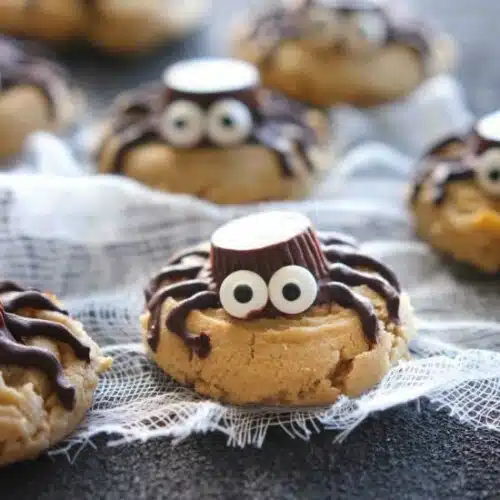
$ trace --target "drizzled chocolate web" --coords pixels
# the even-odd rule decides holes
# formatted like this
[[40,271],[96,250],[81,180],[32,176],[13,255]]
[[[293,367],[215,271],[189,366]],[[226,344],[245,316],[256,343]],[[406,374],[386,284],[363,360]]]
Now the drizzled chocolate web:
[[0,285],[0,365],[13,365],[26,368],[33,368],[41,371],[47,376],[62,404],[68,410],[73,410],[75,403],[75,389],[67,379],[64,374],[63,366],[54,354],[47,350],[38,347],[25,345],[25,339],[36,337],[44,337],[67,344],[71,348],[78,359],[90,362],[90,349],[82,343],[64,326],[57,322],[26,317],[15,314],[19,310],[24,308],[40,311],[52,311],[67,315],[66,311],[60,308],[47,296],[36,290],[28,290],[11,281],[2,281]]
[[28,53],[20,43],[8,37],[0,35],[0,91],[6,91],[16,86],[24,84],[31,85],[39,89],[46,98],[49,105],[50,117],[53,121],[56,117],[56,104],[59,98],[59,89],[61,81],[68,81],[68,76],[62,67],[55,63],[47,59]]
[[[376,311],[370,300],[356,291],[354,287],[365,285],[385,299],[389,316],[392,321],[399,323],[400,285],[392,271],[380,262],[359,251],[355,242],[351,237],[338,233],[317,233],[310,227],[305,227],[289,240],[254,250],[244,250],[221,248],[213,238],[211,249],[191,248],[174,256],[163,270],[152,278],[146,290],[147,309],[150,313],[148,332],[148,343],[153,351],[157,351],[162,326],[166,326],[170,332],[179,336],[192,351],[202,358],[210,354],[210,337],[203,333],[197,336],[186,330],[186,319],[190,312],[195,310],[214,309],[222,307],[219,295],[221,284],[225,278],[238,269],[243,269],[254,272],[263,278],[266,284],[272,274],[285,266],[295,265],[307,268],[318,282],[318,293],[313,305],[318,306],[336,303],[342,307],[354,310],[358,314],[367,341],[372,344],[377,342],[379,327]],[[262,310],[252,313],[251,318],[284,316],[269,302]],[[167,316],[165,325],[161,325],[162,305],[169,297],[178,301]]]

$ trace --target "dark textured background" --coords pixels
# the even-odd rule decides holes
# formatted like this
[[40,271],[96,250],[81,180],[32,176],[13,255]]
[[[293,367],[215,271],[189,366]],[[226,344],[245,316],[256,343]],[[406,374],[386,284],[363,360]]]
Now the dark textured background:
[[[468,428],[442,412],[435,412],[425,402],[420,409],[414,403],[370,418],[354,431],[342,445],[334,445],[331,432],[314,436],[309,443],[290,439],[277,429],[271,432],[262,450],[226,448],[224,436],[211,434],[190,439],[174,447],[164,440],[113,448],[105,448],[103,439],[97,441],[97,451],[89,447],[82,451],[73,466],[63,456],[53,460],[45,456],[34,462],[14,465],[0,470],[0,499],[122,499],[271,498],[290,499],[294,498],[453,499],[500,498],[500,435]],[[500,3],[494,0],[418,0],[417,8],[428,17],[433,16],[459,40],[463,47],[459,75],[466,87],[471,107],[477,114],[496,108],[500,103],[499,25]],[[169,62],[184,56],[227,53],[228,17],[237,13],[245,2],[236,0],[214,0],[216,4],[209,29],[197,36],[143,59],[116,61],[96,58],[90,54],[68,57],[70,64],[90,97],[94,112],[99,115],[118,89],[132,87],[143,80],[159,76],[163,67]]]

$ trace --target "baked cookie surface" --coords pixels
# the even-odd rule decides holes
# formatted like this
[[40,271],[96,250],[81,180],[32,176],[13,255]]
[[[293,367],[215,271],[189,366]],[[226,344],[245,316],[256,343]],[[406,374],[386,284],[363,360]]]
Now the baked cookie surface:
[[80,96],[73,86],[67,73],[61,66],[50,60],[32,53],[19,42],[4,36],[0,36],[0,129],[2,133],[0,137],[0,157],[7,157],[18,153],[22,148],[24,141],[29,134],[38,130],[59,131],[70,124],[82,103]]
[[153,188],[174,193],[186,193],[220,204],[236,204],[278,199],[291,199],[303,197],[311,190],[325,171],[335,161],[331,147],[327,114],[260,88],[257,69],[246,62],[227,59],[199,59],[176,63],[165,72],[164,82],[143,87],[119,98],[103,135],[98,156],[100,173],[119,173],[133,178]]
[[107,52],[116,53],[125,53],[145,50],[166,40],[187,34],[199,25],[209,9],[210,0],[145,0],[141,1],[107,0],[5,0],[0,3],[0,30],[18,36],[39,38],[44,40],[60,42],[76,39],[84,39]]
[[401,99],[411,93],[427,78],[450,68],[454,59],[454,46],[448,37],[433,32],[420,21],[403,12],[397,2],[382,4],[375,0],[300,0],[296,2],[284,2],[285,6],[279,6],[236,28],[233,43],[235,56],[249,61],[259,66],[264,86],[278,90],[296,99],[318,106],[331,106],[339,104],[348,104],[360,107],[372,106]]
[[0,285],[0,466],[20,460],[35,458],[42,452],[61,440],[74,430],[90,407],[100,374],[110,367],[112,361],[102,355],[99,348],[88,336],[79,322],[68,316],[54,296],[22,287],[12,282],[2,281]]
[[391,270],[359,250],[354,240],[346,235],[317,233],[307,218],[297,213],[267,212],[233,220],[214,233],[210,242],[188,249],[173,256],[163,270],[151,280],[146,290],[147,308],[141,319],[146,346],[156,363],[168,374],[181,383],[192,386],[199,394],[234,404],[305,405],[323,405],[335,402],[341,394],[355,397],[376,385],[395,363],[409,357],[408,342],[415,330],[409,301]]
[[486,272],[495,273],[500,271],[500,113],[494,113],[478,120],[474,131],[468,139],[462,142],[455,140],[443,146],[435,154],[426,156],[419,167],[421,171],[414,185],[411,200],[411,206],[418,234],[436,248],[460,261],[468,263]]

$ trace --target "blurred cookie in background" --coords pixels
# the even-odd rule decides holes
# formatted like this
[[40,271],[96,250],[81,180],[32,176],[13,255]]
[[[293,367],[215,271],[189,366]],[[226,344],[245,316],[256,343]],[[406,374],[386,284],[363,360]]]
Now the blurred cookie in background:
[[234,54],[259,66],[264,86],[279,90],[296,99],[325,107],[341,104],[348,104],[358,107],[367,107],[400,99],[416,89],[427,78],[439,72],[450,70],[454,60],[454,45],[447,36],[433,31],[417,19],[410,17],[392,4],[373,0],[301,0],[293,2],[287,2],[237,26],[234,37]]
[[279,199],[293,199],[305,196],[319,180],[323,172],[336,161],[331,149],[328,119],[324,112],[298,103],[261,88],[258,70],[252,65],[237,59],[208,59],[183,60],[165,70],[163,82],[147,85],[119,97],[112,111],[99,147],[98,160],[100,172],[126,175],[154,188],[174,193],[190,194],[219,204],[237,204]]
[[500,111],[479,119],[471,135],[465,140],[451,138],[425,157],[421,163],[419,176],[414,183],[411,200],[411,208],[419,235],[437,249],[452,256],[457,260],[468,263],[488,273],[496,273],[500,271]]
[[42,130],[58,132],[70,125],[83,104],[81,95],[74,86],[68,74],[64,68],[50,59],[40,55],[31,47],[1,35],[0,40],[0,131],[0,158],[7,158],[20,152],[27,137],[35,131]]
[[84,39],[108,53],[127,53],[145,50],[166,40],[181,37],[198,27],[209,10],[210,0],[68,0],[5,0],[0,3],[0,30],[13,35],[59,42],[77,39]]
[[233,50],[235,55],[258,66],[264,86],[278,90],[293,98],[316,106],[335,107],[333,118],[336,122],[338,148],[344,150],[363,139],[378,140],[390,144],[409,156],[418,157],[449,136],[467,133],[472,125],[472,119],[462,95],[461,87],[449,73],[455,67],[456,51],[455,42],[446,34],[415,16],[403,1],[349,0],[308,0],[286,1],[282,4],[237,26],[234,33]]

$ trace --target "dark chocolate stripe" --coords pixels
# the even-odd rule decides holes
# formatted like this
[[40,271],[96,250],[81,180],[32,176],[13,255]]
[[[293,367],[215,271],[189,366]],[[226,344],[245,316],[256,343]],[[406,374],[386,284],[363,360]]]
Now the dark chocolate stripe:
[[185,343],[194,352],[201,358],[205,358],[209,355],[211,348],[210,338],[205,332],[198,335],[194,335],[186,331],[186,321],[188,314],[194,310],[203,310],[220,307],[220,301],[217,293],[209,291],[202,291],[177,304],[170,312],[167,318],[166,325],[169,331],[179,336]]
[[79,341],[67,328],[60,324],[54,322],[22,317],[5,311],[0,303],[0,364],[13,365],[38,369],[46,375],[53,386],[63,406],[68,410],[73,410],[75,402],[75,389],[65,377],[62,365],[56,357],[50,351],[33,346],[24,346],[24,339],[39,336],[50,338],[67,344],[72,348],[76,357],[86,361],[90,361],[90,349]]
[[338,283],[328,283],[321,286],[322,293],[326,292],[329,300],[338,304],[342,307],[354,310],[358,315],[361,322],[363,331],[366,338],[371,344],[376,343],[378,338],[379,328],[377,316],[374,308],[370,300],[363,296],[354,292],[344,284]]
[[64,407],[69,411],[74,408],[75,400],[75,389],[67,379],[64,374],[63,368],[56,357],[49,351],[37,347],[24,345],[6,340],[2,327],[0,327],[0,364],[10,365],[14,365],[27,368],[34,368],[43,372],[48,378],[51,384],[55,387],[55,391]]
[[4,280],[6,281],[0,281],[0,295],[5,293],[12,292],[22,292],[26,291],[26,289],[18,284],[12,281]]
[[191,296],[207,290],[209,285],[207,281],[199,280],[190,280],[168,285],[159,289],[153,296],[147,304],[147,308],[150,312],[150,316],[148,328],[148,344],[154,352],[158,346],[161,327],[160,323],[162,308],[163,304],[167,298],[172,298],[177,299]]
[[369,256],[353,250],[334,245],[325,248],[324,250],[326,258],[333,264],[340,263],[353,267],[365,267],[374,270],[390,283],[399,293],[401,291],[401,287],[395,274],[389,268],[379,261]]
[[166,267],[151,279],[147,287],[144,292],[147,303],[151,299],[152,295],[157,291],[162,282],[167,281],[174,281],[182,279],[193,279],[198,275],[204,264],[177,264]]
[[349,286],[358,286],[365,285],[380,295],[386,300],[387,308],[391,320],[399,323],[399,312],[400,300],[399,293],[388,282],[381,278],[372,274],[359,271],[348,267],[343,264],[334,264],[330,269],[330,278],[336,282],[340,282]]
[[163,142],[158,129],[149,120],[141,123],[136,123],[132,126],[128,128],[118,136],[119,145],[118,146],[115,153],[115,160],[113,164],[113,173],[121,173],[125,166],[125,159],[128,152],[136,147],[150,143]]
[[358,246],[356,239],[348,235],[342,233],[334,232],[317,232],[319,242],[325,246],[336,245],[340,244],[342,245],[346,245],[354,247]]
[[0,299],[4,307],[7,312],[15,312],[20,309],[27,308],[42,310],[54,311],[65,315],[69,315],[67,311],[59,307],[49,298],[38,291],[28,290],[28,291],[12,293],[12,296],[4,297]]
[[[61,324],[53,321],[25,317],[6,312],[5,314],[5,323],[11,332],[17,330],[22,337],[30,338],[38,336],[42,336],[65,344],[70,346],[77,358],[89,362],[90,360],[90,348],[77,339],[68,328]],[[17,338],[17,334],[13,335]]]

